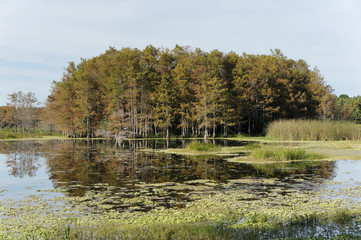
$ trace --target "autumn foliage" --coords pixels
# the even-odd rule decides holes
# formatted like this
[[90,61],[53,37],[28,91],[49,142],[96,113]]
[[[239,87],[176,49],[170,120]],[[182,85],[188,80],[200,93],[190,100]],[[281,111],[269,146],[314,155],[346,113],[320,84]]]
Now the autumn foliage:
[[88,59],[82,59],[78,65],[71,61],[61,80],[53,83],[52,90],[47,102],[48,118],[62,131],[69,136],[94,137],[99,129],[112,133],[123,130],[135,137],[140,136],[145,137],[157,135],[168,137],[172,134],[183,136],[200,136],[209,137],[243,132],[250,133],[261,133],[269,121],[286,118],[333,118],[336,99],[331,89],[325,82],[317,69],[311,70],[305,61],[288,59],[278,49],[268,55],[237,54],[233,52],[225,53],[215,50],[209,52],[177,45],[173,50],[163,49],[147,46],[144,50],[125,48],[118,50],[111,48],[101,55]]

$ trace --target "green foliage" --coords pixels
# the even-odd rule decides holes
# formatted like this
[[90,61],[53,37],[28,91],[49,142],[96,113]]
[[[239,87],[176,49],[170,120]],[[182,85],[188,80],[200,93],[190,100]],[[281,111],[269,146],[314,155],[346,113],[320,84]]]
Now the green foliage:
[[356,121],[357,123],[361,123],[361,96],[349,97],[348,95],[342,94],[337,99],[338,115],[338,119],[346,120],[351,121]]
[[190,150],[203,151],[207,152],[208,151],[217,151],[221,149],[221,147],[220,146],[209,143],[199,142],[190,142],[192,143],[188,144],[186,148]]
[[275,147],[265,146],[252,151],[251,156],[256,159],[260,160],[279,161],[300,160],[309,160],[320,159],[324,158],[324,156],[320,154],[314,153],[308,153],[305,149],[297,148],[291,148]]
[[280,121],[275,121],[269,124],[267,130],[267,137],[279,140],[287,140],[296,141],[300,140],[305,141],[309,140],[316,141],[327,141],[350,140],[356,140],[361,139],[361,135],[360,126],[354,123],[345,121],[332,121],[310,120],[278,120]]

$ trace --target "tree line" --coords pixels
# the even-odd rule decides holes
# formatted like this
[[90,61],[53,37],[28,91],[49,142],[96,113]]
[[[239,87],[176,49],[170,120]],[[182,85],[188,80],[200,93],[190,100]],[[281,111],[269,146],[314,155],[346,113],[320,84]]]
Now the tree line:
[[15,132],[34,132],[38,129],[40,121],[41,109],[39,106],[39,102],[35,96],[33,92],[23,93],[22,91],[18,91],[11,94],[9,94],[7,106],[0,107],[0,128],[9,127],[13,127]]
[[[133,137],[163,136],[168,138],[171,134],[183,136],[201,136],[205,137],[226,136],[230,134],[245,133],[253,134],[262,132],[269,121],[280,119],[302,118],[306,119],[313,118],[325,119],[350,118],[341,106],[340,99],[345,102],[344,97],[337,98],[333,93],[331,87],[327,85],[317,68],[313,69],[303,60],[295,60],[285,57],[279,49],[273,50],[270,55],[238,54],[232,52],[226,53],[216,50],[206,52],[198,48],[184,47],[176,45],[174,49],[156,48],[150,45],[144,49],[124,48],[118,50],[111,47],[101,55],[88,59],[82,59],[78,65],[70,61],[60,81],[54,81],[43,112],[45,122],[71,137],[93,137],[105,132],[113,134],[122,131]],[[8,107],[18,108],[10,100]],[[350,106],[343,102],[346,110]]]
[[337,118],[341,120],[345,120],[354,121],[358,123],[359,125],[361,122],[361,96],[351,97],[345,94],[342,94],[338,97],[337,102],[337,111],[336,109],[337,114]]

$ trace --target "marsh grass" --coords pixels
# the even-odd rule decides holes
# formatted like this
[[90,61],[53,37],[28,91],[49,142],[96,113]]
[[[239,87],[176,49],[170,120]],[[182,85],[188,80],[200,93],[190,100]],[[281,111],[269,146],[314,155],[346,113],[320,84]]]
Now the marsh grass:
[[250,155],[253,158],[258,160],[275,161],[282,161],[303,160],[310,160],[321,159],[325,157],[324,155],[317,153],[310,153],[305,150],[305,149],[300,148],[296,148],[276,147],[265,146],[259,148],[252,151]]
[[338,121],[304,120],[278,120],[280,121],[275,121],[269,124],[266,133],[267,137],[279,140],[300,141],[329,141],[352,140],[361,140],[361,133],[360,126],[355,123],[344,121]]
[[198,142],[194,141],[194,142],[189,143],[186,148],[186,149],[191,150],[206,152],[213,151],[219,151],[221,150],[221,146],[212,144],[210,143]]
[[[123,226],[113,226],[109,228],[101,225],[100,228],[94,228],[90,231],[86,231],[82,228],[72,229],[69,232],[69,237],[64,239],[145,239],[143,240],[152,239],[219,239],[221,240],[236,239],[236,230],[226,228],[221,225],[213,225],[206,223],[180,224],[153,224],[155,223],[143,226],[133,226],[129,225]],[[59,233],[63,230],[59,229]],[[118,232],[114,230],[118,228]]]
[[243,149],[246,150],[253,150],[261,148],[262,146],[260,143],[256,142],[250,142],[244,146]]
[[350,222],[352,222],[353,219],[357,217],[357,216],[348,209],[346,208],[342,209],[337,209],[331,217],[330,216],[331,221],[337,224],[346,224]]

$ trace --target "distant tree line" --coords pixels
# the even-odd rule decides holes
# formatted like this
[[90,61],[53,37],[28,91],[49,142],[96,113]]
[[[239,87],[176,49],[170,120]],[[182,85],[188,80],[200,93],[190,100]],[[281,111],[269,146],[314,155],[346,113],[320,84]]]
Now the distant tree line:
[[361,122],[361,96],[351,97],[345,94],[343,94],[338,97],[337,102],[337,119],[344,120],[354,121],[360,124]]
[[13,127],[15,132],[35,132],[39,126],[40,118],[40,112],[39,103],[34,93],[30,92],[26,93],[20,92],[15,92],[9,95],[8,99],[9,101],[6,106],[0,108],[0,128],[9,127]]
[[[215,50],[209,52],[176,45],[172,50],[152,47],[151,45],[142,50],[130,48],[121,49],[109,48],[105,53],[90,59],[82,59],[78,65],[70,62],[61,80],[53,83],[45,108],[35,107],[37,101],[32,93],[24,94],[20,92],[9,95],[9,103],[0,110],[0,127],[11,126],[20,131],[27,131],[42,126],[52,130],[56,129],[71,137],[91,137],[104,132],[115,134],[122,131],[133,137],[163,136],[168,137],[172,134],[184,137],[192,136],[214,137],[240,133],[257,134],[263,131],[268,122],[279,119],[341,119],[361,122],[361,97],[350,98],[346,95],[334,96],[331,87],[327,85],[317,68],[311,70],[304,60],[292,60],[284,56],[280,50],[271,51],[270,55],[237,54],[233,52],[225,53]],[[29,102],[28,105],[21,101]]]

